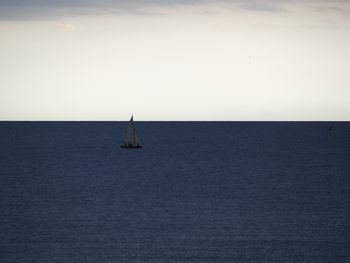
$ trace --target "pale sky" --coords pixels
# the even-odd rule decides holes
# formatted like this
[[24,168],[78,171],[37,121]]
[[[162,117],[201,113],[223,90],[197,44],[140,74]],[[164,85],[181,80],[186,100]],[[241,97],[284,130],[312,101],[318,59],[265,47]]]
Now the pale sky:
[[137,120],[225,120],[229,121],[258,120],[350,120],[350,0],[225,0],[221,1],[199,0],[131,0],[125,1],[115,0],[60,0],[0,0],[0,120],[128,120],[132,112]]

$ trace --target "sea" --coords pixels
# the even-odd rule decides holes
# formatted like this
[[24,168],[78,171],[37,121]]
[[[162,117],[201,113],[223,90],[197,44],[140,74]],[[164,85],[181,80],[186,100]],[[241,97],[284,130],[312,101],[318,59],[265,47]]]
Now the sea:
[[0,263],[44,263],[191,262],[298,262],[350,262],[350,122],[135,122],[143,149],[120,149],[128,122],[0,122]]

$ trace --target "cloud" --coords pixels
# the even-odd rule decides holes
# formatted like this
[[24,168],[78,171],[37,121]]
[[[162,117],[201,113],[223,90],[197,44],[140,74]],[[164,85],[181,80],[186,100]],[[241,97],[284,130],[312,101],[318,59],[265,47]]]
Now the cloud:
[[[303,6],[309,4],[315,5],[319,4],[315,12],[340,10],[339,5],[348,3],[343,0],[333,0],[331,9],[326,7],[327,0],[221,0],[217,1],[213,0],[126,0],[0,0],[0,20],[29,20],[48,19],[76,15],[103,14],[125,14],[144,15],[148,13],[152,14],[151,8],[164,8],[168,9],[178,6],[200,6],[221,5],[249,12],[283,12],[288,11],[287,6],[292,5]],[[205,10],[209,14],[217,12],[209,8]]]
[[61,29],[66,32],[73,32],[78,30],[78,27],[74,24],[70,22],[62,21],[60,21],[55,24],[55,26],[60,29]]
[[[190,1],[162,0],[164,1],[156,0],[143,1],[141,0],[130,0],[126,1],[118,0],[60,0],[0,0],[0,20],[22,20],[43,19],[47,19],[65,16],[76,15],[102,14],[111,13],[133,13],[138,12],[142,13],[142,9],[154,5],[168,5],[183,4]],[[192,2],[201,2],[201,0],[196,0]]]
[[254,11],[273,12],[279,12],[286,11],[286,9],[279,7],[281,6],[276,5],[268,4],[261,2],[248,2],[248,3],[240,5],[240,8],[245,10],[248,11]]
[[316,12],[344,12],[345,10],[337,6],[318,6],[314,7],[314,9]]

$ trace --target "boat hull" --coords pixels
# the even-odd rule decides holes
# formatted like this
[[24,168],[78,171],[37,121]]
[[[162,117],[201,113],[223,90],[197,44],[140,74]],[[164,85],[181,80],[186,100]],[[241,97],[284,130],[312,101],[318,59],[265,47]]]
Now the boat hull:
[[141,145],[135,146],[121,145],[120,148],[133,149],[138,149],[143,147]]

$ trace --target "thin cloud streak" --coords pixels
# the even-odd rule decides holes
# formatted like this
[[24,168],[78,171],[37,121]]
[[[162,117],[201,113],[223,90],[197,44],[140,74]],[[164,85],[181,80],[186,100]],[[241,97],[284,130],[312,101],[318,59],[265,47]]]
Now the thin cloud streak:
[[282,8],[277,5],[272,5],[263,3],[251,2],[243,5],[240,5],[239,7],[247,11],[272,12],[283,12],[287,11],[286,9]]
[[[218,12],[211,6],[222,6],[232,10],[248,12],[269,12],[274,13],[283,12],[287,12],[291,6],[298,7],[304,7],[309,5],[314,6],[314,12],[333,12],[346,11],[343,7],[349,3],[342,0],[333,1],[329,6],[329,1],[321,0],[308,0],[310,1],[300,0],[223,0],[219,1],[207,0],[150,0],[145,1],[139,0],[131,0],[127,1],[117,0],[103,0],[99,1],[93,0],[75,0],[71,1],[65,0],[56,1],[42,0],[29,0],[25,1],[21,0],[0,0],[0,20],[32,20],[53,19],[63,17],[78,15],[123,14],[143,15],[148,14],[154,14],[151,10],[154,8],[159,9],[163,8],[168,11],[169,9],[181,6],[185,6],[189,8],[193,8],[195,13],[197,6],[208,6],[206,13],[210,14]],[[202,9],[198,12],[203,14]]]

